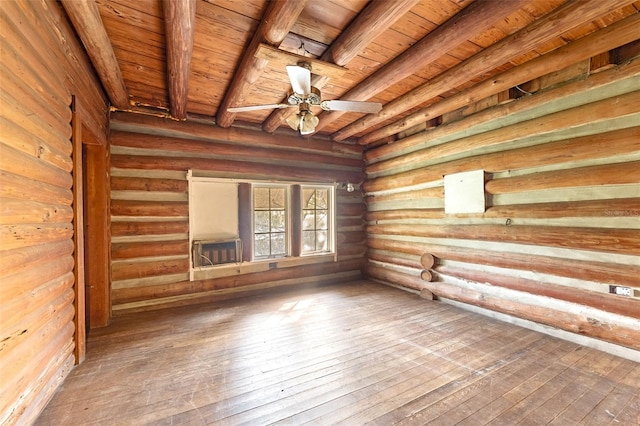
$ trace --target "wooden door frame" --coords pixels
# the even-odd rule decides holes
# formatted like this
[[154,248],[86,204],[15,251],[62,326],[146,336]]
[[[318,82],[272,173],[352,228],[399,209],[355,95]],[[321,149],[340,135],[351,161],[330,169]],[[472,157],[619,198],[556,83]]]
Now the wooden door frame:
[[75,332],[74,336],[75,344],[75,363],[79,364],[85,359],[86,353],[85,279],[84,227],[84,208],[83,161],[82,128],[81,115],[78,111],[78,103],[76,97],[72,95],[72,126],[73,194],[74,258],[74,283]]

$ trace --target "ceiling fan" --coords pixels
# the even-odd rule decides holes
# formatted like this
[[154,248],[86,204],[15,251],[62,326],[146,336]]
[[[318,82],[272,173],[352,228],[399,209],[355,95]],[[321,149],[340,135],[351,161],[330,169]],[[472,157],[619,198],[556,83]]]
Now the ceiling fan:
[[287,99],[287,103],[246,106],[228,108],[228,112],[241,112],[268,109],[278,109],[298,107],[299,113],[287,117],[287,122],[293,130],[299,130],[303,136],[314,132],[319,120],[310,109],[311,106],[317,106],[327,111],[338,111],[368,113],[378,113],[382,107],[381,103],[373,102],[330,100],[322,100],[320,91],[315,87],[311,86],[311,65],[306,62],[299,62],[298,65],[287,65],[286,69],[291,83],[292,89]]

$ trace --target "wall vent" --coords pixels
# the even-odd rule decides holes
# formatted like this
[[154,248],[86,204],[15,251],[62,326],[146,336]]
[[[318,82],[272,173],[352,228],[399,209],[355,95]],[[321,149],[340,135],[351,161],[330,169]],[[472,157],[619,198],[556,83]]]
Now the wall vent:
[[241,261],[242,247],[240,238],[230,240],[197,240],[193,242],[192,252],[193,258],[193,263],[194,267],[205,267],[233,263],[238,263]]

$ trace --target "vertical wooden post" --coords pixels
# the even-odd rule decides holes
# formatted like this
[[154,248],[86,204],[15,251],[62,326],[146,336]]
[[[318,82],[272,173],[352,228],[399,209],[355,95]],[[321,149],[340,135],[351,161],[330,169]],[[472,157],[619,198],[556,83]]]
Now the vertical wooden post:
[[72,127],[73,193],[73,200],[74,250],[74,258],[75,326],[75,363],[79,364],[86,358],[86,328],[85,305],[84,228],[83,186],[82,125],[78,112],[78,102],[74,95],[72,101]]
[[247,183],[239,183],[238,188],[238,218],[239,236],[242,242],[242,261],[251,261],[253,252],[252,227],[252,199],[251,184]]
[[292,234],[291,237],[291,255],[296,257],[301,255],[302,249],[302,202],[301,185],[292,185],[291,190],[291,230]]
[[86,286],[88,307],[87,311],[89,328],[105,327],[109,324],[111,316],[111,291],[110,278],[111,256],[110,213],[110,161],[109,146],[85,144],[85,207],[86,211],[85,222],[85,247],[87,260],[86,267]]

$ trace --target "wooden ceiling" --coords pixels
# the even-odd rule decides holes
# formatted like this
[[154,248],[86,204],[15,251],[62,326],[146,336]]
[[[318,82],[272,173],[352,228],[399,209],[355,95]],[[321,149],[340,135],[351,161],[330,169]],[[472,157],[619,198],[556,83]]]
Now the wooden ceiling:
[[[225,109],[232,106],[281,103],[291,88],[284,66],[297,60],[286,53],[313,58],[345,68],[341,76],[324,77],[314,75],[313,84],[321,90],[323,99],[366,100],[383,103],[384,109],[377,114],[317,112],[320,119],[316,134],[340,141],[357,141],[363,144],[386,142],[422,123],[439,120],[430,114],[429,108],[477,84],[638,12],[640,1],[622,0],[376,0],[298,0],[278,1],[256,0],[89,0],[85,2],[62,0],[63,5],[87,50],[114,108],[191,120],[214,120],[219,126],[250,125],[269,133],[291,131],[283,119],[293,110],[264,110],[232,114]],[[269,59],[256,58],[256,52],[262,49],[272,53]]]

